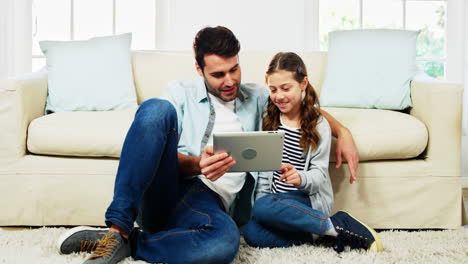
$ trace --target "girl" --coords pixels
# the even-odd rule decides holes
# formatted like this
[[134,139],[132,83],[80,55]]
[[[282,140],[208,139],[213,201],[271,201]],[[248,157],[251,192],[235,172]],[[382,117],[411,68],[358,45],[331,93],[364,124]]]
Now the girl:
[[328,172],[328,168],[331,139],[331,129],[326,119],[321,116],[318,96],[309,82],[306,68],[302,60],[296,53],[277,53],[270,62],[266,75],[266,81],[270,94],[267,110],[263,120],[263,130],[281,130],[285,132],[285,139],[283,150],[282,165],[280,171],[260,173],[256,190],[256,201],[253,208],[253,218],[246,226],[244,230],[244,238],[249,245],[257,247],[286,247],[314,241],[320,237],[329,236],[334,243],[336,252],[344,251],[344,246],[367,249],[374,251],[383,251],[380,239],[375,231],[347,213],[342,210],[329,218],[333,204],[333,193]]

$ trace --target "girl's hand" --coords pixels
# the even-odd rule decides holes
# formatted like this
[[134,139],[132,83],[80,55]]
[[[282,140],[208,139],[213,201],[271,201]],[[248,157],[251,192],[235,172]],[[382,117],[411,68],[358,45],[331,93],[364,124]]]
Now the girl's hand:
[[302,182],[301,178],[299,174],[294,166],[290,164],[282,164],[282,165],[279,171],[281,171],[283,173],[279,180],[280,181],[282,181],[287,184],[291,184],[295,186],[299,186]]

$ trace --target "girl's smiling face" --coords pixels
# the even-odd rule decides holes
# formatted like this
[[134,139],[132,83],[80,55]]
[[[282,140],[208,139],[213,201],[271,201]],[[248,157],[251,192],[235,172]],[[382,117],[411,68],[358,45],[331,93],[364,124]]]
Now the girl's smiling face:
[[275,104],[282,113],[289,116],[295,116],[300,113],[300,107],[302,100],[302,92],[306,89],[308,81],[306,77],[302,83],[296,81],[292,72],[284,70],[278,70],[267,76],[267,83],[270,93],[270,97],[271,101]]

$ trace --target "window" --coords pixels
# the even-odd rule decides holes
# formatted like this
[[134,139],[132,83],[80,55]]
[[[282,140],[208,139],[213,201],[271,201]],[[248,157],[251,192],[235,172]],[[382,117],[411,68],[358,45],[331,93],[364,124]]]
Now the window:
[[321,50],[327,50],[328,40],[328,32],[336,30],[372,28],[383,28],[417,30],[421,30],[417,43],[417,63],[420,68],[429,75],[438,79],[445,79],[446,57],[446,19],[447,0],[329,0],[327,1],[320,1],[320,17],[319,22],[320,46]]
[[42,40],[79,40],[86,39],[97,36],[117,34],[127,32],[132,32],[132,49],[154,49],[155,45],[155,0],[138,0],[138,1],[126,0],[34,0],[32,16],[33,28],[32,69],[37,70],[41,68],[45,65],[45,59],[40,49],[38,42]]
[[[329,32],[335,30],[369,28],[384,28],[421,30],[417,45],[417,65],[430,76],[440,79],[446,78],[447,60],[446,48],[447,36],[447,0],[293,0],[286,2],[282,0],[239,0],[234,2],[226,0],[141,0],[137,1],[127,0],[33,0],[33,71],[45,65],[45,61],[37,41],[48,39],[61,40],[76,40],[85,39],[95,36],[117,34],[125,32],[133,32],[132,49],[150,49],[185,50],[190,49],[194,34],[203,26],[225,25],[233,30],[241,41],[243,49],[257,50],[261,49],[274,50],[327,50]],[[222,9],[229,9],[229,12],[218,12]]]

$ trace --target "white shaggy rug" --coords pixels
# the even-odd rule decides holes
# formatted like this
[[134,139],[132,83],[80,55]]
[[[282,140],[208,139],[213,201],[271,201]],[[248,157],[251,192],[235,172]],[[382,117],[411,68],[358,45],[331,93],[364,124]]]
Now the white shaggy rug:
[[[385,250],[380,253],[375,253],[356,251],[349,251],[338,254],[329,248],[305,245],[281,249],[262,249],[252,248],[242,242],[239,252],[234,261],[235,264],[246,263],[266,263],[270,264],[281,263],[392,263],[468,263],[468,228],[460,228],[455,230],[410,232],[406,231],[385,231],[379,233],[382,239]],[[0,263],[13,264],[31,264],[47,264],[82,263],[88,255],[84,254],[59,255],[56,250],[56,239],[67,229],[63,228],[40,228],[9,231],[0,228]],[[135,261],[128,257],[122,264],[143,264],[147,262]]]

